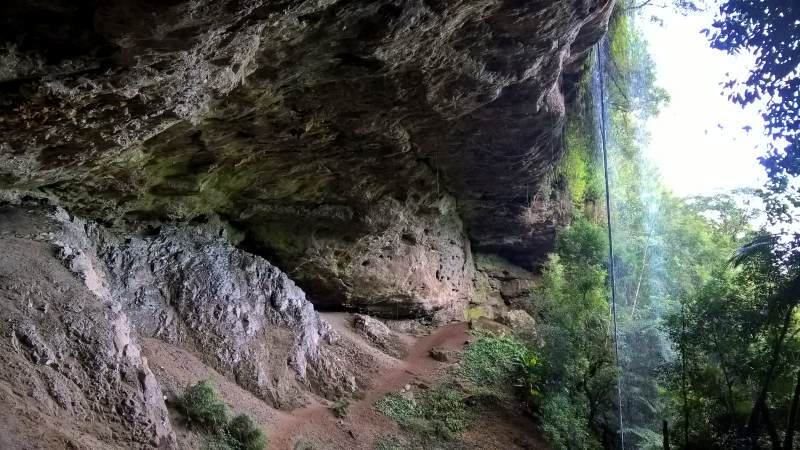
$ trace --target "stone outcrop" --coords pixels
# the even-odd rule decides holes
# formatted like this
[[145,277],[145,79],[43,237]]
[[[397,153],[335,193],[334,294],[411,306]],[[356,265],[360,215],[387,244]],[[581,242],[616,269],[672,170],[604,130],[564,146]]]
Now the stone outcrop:
[[547,175],[561,154],[560,136],[564,118],[564,90],[569,91],[587,51],[604,30],[612,4],[610,0],[543,1],[484,0],[338,1],[284,0],[131,0],[122,2],[83,0],[39,2],[8,0],[0,8],[0,188],[42,193],[58,200],[70,212],[130,230],[142,222],[183,222],[218,215],[244,233],[241,245],[276,263],[301,284],[320,307],[360,309],[390,317],[405,317],[461,310],[472,295],[472,248],[532,269],[551,247],[555,228],[568,219],[566,204]]
[[358,387],[353,369],[364,356],[354,355],[355,349],[339,337],[319,316],[301,289],[282,272],[264,259],[237,249],[229,244],[223,228],[216,224],[177,227],[167,226],[143,231],[139,236],[118,237],[99,226],[69,217],[62,211],[56,214],[62,224],[54,238],[63,259],[100,298],[109,298],[121,305],[140,336],[155,338],[199,354],[205,362],[275,407],[288,408],[302,403],[309,389],[330,397],[353,393]]
[[357,314],[354,315],[352,325],[355,330],[366,338],[369,343],[389,355],[397,357],[403,357],[408,351],[397,334],[390,329],[381,321],[365,315]]
[[476,273],[475,280],[474,295],[470,302],[471,308],[480,310],[474,314],[499,319],[510,310],[528,307],[525,303],[529,301],[537,278],[535,274],[511,263],[495,255],[479,254],[475,256]]
[[51,229],[40,225],[44,222],[38,212],[32,214],[0,206],[0,318],[0,358],[3,362],[0,368],[0,448],[77,448],[86,449],[175,448],[176,444],[159,386],[140,350],[129,320],[118,301],[97,297],[53,256],[51,247],[46,238]]

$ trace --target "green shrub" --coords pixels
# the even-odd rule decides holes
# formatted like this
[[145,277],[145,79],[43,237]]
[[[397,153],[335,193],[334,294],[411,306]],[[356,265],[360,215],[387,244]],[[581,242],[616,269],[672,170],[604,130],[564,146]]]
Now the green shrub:
[[588,414],[583,409],[584,403],[571,400],[567,394],[560,393],[546,397],[541,406],[541,416],[542,428],[553,448],[557,450],[579,449],[598,449],[602,448],[597,440],[590,431],[590,427],[585,418]]
[[376,403],[375,409],[399,423],[402,427],[415,434],[441,440],[451,440],[454,434],[466,429],[469,419],[469,413],[465,404],[466,397],[464,393],[446,386],[442,386],[438,388],[424,392],[416,400],[408,399],[397,393],[393,393]]
[[416,415],[417,413],[417,403],[412,399],[408,399],[397,393],[391,393],[376,403],[374,409],[395,421],[401,423],[407,419]]
[[346,417],[349,411],[350,403],[347,398],[340,398],[334,402],[334,404],[330,407],[336,417],[341,418]]
[[450,437],[448,432],[452,433],[456,433],[466,429],[469,419],[469,415],[465,405],[465,396],[462,392],[446,387],[442,387],[426,392],[421,398],[417,408],[417,412],[419,416],[437,425],[436,434],[441,435],[447,434],[446,438]]
[[399,437],[392,435],[384,435],[379,438],[375,443],[375,450],[406,450],[407,448]]
[[244,414],[239,414],[231,420],[226,429],[227,436],[232,443],[235,449],[240,450],[262,450],[266,448],[267,444],[266,438],[261,430],[256,426],[248,415]]
[[205,431],[211,435],[206,445],[206,450],[264,450],[267,445],[267,440],[263,433],[246,414],[239,414],[229,421],[227,408],[218,397],[209,380],[204,380],[186,388],[183,396],[178,399],[177,406],[189,428]]
[[206,443],[204,450],[237,450],[233,445],[232,447],[230,440],[224,435],[215,436],[209,439]]
[[479,338],[468,346],[463,363],[458,370],[458,374],[470,381],[480,386],[502,386],[519,377],[521,368],[524,361],[528,360],[529,352],[524,344],[511,336],[503,335],[497,336],[483,332],[472,332]]
[[185,391],[183,396],[178,399],[178,410],[183,416],[189,428],[201,429],[209,432],[218,434],[223,432],[228,420],[228,414],[226,406],[219,400],[209,380],[205,380],[193,385],[188,386]]

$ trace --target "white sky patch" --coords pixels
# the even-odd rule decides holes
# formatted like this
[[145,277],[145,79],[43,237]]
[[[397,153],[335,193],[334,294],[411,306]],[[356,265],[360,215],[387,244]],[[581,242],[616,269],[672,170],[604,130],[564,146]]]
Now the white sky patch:
[[[682,16],[669,10],[655,7],[645,11],[638,25],[649,43],[649,50],[656,66],[657,83],[670,94],[671,100],[658,116],[650,120],[647,127],[651,141],[644,153],[658,168],[667,187],[680,196],[707,195],[743,187],[761,188],[767,176],[756,158],[764,153],[768,140],[763,133],[763,121],[755,104],[743,109],[727,100],[721,93],[720,83],[728,79],[727,73],[744,78],[753,56],[742,54],[733,56],[711,48],[705,36],[699,31],[710,27],[717,7],[711,6],[704,12]],[[646,20],[652,14],[663,20],[663,26]],[[744,127],[753,127],[747,132]]]

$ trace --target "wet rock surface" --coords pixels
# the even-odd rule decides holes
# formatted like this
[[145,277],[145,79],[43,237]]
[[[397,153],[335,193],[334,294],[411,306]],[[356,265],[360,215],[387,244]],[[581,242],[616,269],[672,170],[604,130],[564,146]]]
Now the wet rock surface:
[[243,245],[277,263],[310,293],[311,300],[323,307],[361,309],[386,316],[411,316],[463,308],[472,278],[470,248],[500,255],[515,264],[532,269],[552,245],[553,233],[569,211],[548,174],[560,155],[565,101],[586,52],[604,30],[612,2],[599,0],[517,2],[508,0],[452,1],[372,1],[150,0],[32,2],[9,0],[0,7],[0,188],[47,193],[75,214],[132,229],[140,222],[184,222],[215,213],[244,232]]

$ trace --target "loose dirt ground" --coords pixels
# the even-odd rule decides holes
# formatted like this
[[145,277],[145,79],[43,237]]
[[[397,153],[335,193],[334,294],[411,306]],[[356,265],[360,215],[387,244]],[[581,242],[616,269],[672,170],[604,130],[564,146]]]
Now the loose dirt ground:
[[[373,409],[375,403],[389,393],[403,390],[408,384],[416,389],[420,385],[435,386],[446,378],[452,362],[438,362],[428,355],[433,347],[449,351],[462,351],[470,338],[466,323],[451,323],[432,330],[429,335],[418,337],[405,334],[400,338],[410,346],[407,356],[401,360],[390,357],[373,348],[348,326],[353,316],[343,313],[323,313],[324,318],[335,327],[339,333],[373,353],[377,367],[364,376],[372,377],[370,387],[351,400],[346,417],[338,419],[331,408],[332,402],[318,398],[305,406],[288,412],[276,410],[204,364],[197,356],[154,339],[146,339],[143,347],[151,368],[166,390],[177,394],[188,384],[209,378],[214,381],[223,399],[234,412],[245,412],[261,425],[268,435],[270,450],[312,449],[317,450],[373,450],[377,439],[388,434],[400,434],[401,430],[396,423]],[[549,449],[539,436],[540,432],[529,419],[517,411],[499,410],[480,414],[469,429],[460,436],[467,445],[463,448],[494,450],[532,449]],[[173,426],[184,449],[202,448],[203,439],[182,428],[178,417],[173,417]]]

